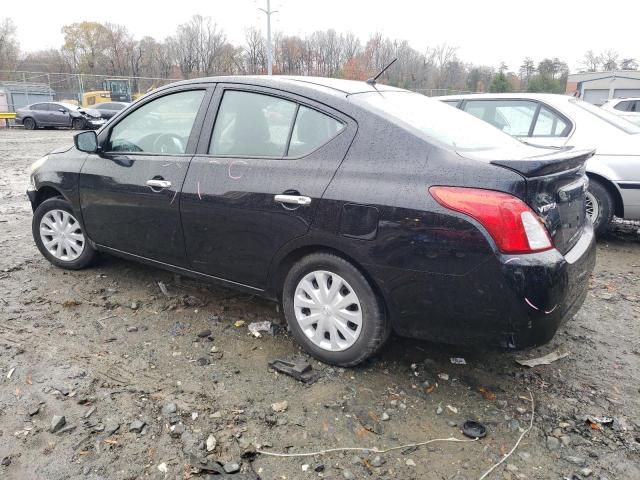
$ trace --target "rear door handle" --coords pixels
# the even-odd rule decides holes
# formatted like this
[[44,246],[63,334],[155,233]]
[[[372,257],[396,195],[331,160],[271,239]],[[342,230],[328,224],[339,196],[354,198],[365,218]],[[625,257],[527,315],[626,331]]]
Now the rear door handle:
[[288,204],[293,205],[302,205],[306,206],[311,204],[311,198],[306,196],[294,195],[279,194],[274,196],[274,201],[278,203]]
[[171,182],[166,180],[155,179],[151,179],[146,181],[146,185],[152,188],[153,189],[166,189],[171,187]]

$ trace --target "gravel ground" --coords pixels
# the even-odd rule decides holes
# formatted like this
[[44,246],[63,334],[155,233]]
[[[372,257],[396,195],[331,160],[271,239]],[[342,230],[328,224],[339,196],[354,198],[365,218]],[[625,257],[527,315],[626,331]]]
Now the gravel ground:
[[[273,303],[105,255],[93,269],[70,273],[53,267],[40,256],[30,236],[31,210],[25,195],[30,163],[53,148],[71,141],[72,131],[15,131],[0,130],[0,282],[0,479],[132,479],[136,478],[287,479],[324,478],[471,479],[479,477],[512,448],[531,421],[530,393],[535,401],[533,427],[508,459],[486,478],[560,479],[565,478],[640,479],[640,235],[636,224],[619,225],[598,244],[598,261],[584,308],[545,347],[520,353],[472,351],[395,337],[379,357],[358,368],[345,370],[311,362],[320,379],[310,386],[268,369],[268,361],[302,354],[282,326],[256,339],[248,333],[247,324],[258,321],[282,322]],[[463,438],[459,427],[468,419],[480,420],[489,430],[486,439],[467,443],[439,442],[382,453],[348,451],[298,458],[251,455],[253,449],[294,453],[341,447],[390,447],[440,438]],[[569,355],[549,365],[527,368],[516,364],[515,358],[531,358],[557,351]],[[214,474],[218,463],[241,473]],[[451,357],[464,357],[466,365],[452,364]]]

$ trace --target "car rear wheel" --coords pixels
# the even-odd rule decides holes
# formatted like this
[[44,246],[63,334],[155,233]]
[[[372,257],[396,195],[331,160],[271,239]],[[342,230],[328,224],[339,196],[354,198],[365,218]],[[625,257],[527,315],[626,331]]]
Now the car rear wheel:
[[309,354],[326,363],[342,366],[352,366],[360,363],[378,351],[389,337],[390,327],[381,301],[369,282],[357,268],[341,257],[328,253],[315,253],[305,257],[295,264],[286,276],[283,291],[283,309],[290,329],[296,339]]
[[86,267],[95,259],[96,252],[89,243],[76,216],[68,202],[60,198],[50,198],[41,203],[34,212],[32,223],[32,232],[36,245],[44,257],[52,264],[65,269],[76,270]]
[[84,119],[80,118],[74,118],[72,121],[72,129],[76,130],[80,130],[84,128],[85,127],[85,123]]
[[604,234],[609,228],[614,216],[614,201],[612,196],[606,187],[596,180],[590,179],[589,188],[586,194],[585,202],[586,206],[586,212],[593,224],[596,235]]
[[34,119],[29,117],[30,118],[25,118],[23,121],[23,125],[25,129],[29,130],[33,130],[37,127],[36,123]]

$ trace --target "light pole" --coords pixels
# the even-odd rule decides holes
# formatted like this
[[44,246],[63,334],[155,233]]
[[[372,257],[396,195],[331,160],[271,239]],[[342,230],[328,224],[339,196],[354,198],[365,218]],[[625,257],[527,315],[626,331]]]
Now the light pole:
[[273,55],[272,43],[271,36],[271,15],[278,12],[271,10],[270,5],[270,0],[267,0],[267,9],[258,8],[265,13],[267,18],[267,57],[268,75],[272,75]]

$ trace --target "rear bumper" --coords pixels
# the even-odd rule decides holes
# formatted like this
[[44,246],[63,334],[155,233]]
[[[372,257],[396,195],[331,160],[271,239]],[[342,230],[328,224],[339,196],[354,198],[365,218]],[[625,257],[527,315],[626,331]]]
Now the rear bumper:
[[501,347],[511,349],[520,349],[544,344],[552,338],[561,324],[574,315],[582,305],[587,293],[589,277],[595,265],[595,238],[591,224],[587,222],[577,244],[564,256],[556,250],[524,255],[502,255],[494,256],[472,271],[462,275],[446,275],[385,268],[377,268],[375,274],[384,293],[396,332],[402,335],[453,344],[463,344],[481,347]]

